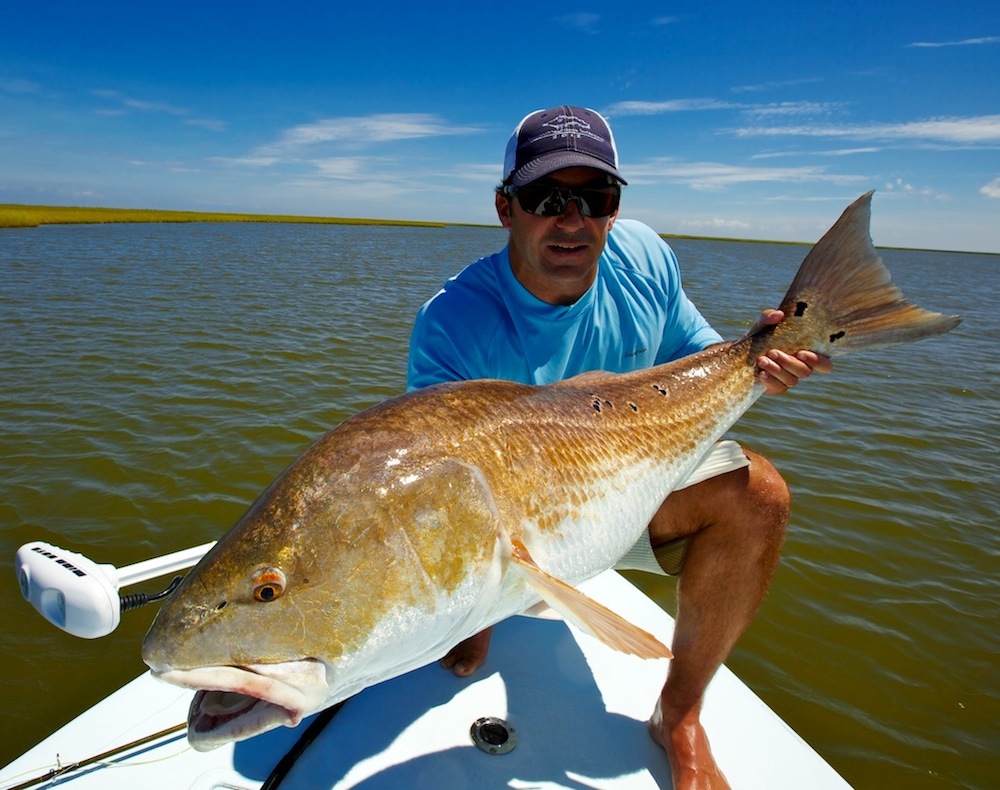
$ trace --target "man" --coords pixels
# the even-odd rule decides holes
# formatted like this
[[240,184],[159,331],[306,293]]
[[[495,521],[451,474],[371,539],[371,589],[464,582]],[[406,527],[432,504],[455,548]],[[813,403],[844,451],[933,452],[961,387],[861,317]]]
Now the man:
[[[502,378],[545,385],[589,370],[624,372],[676,359],[722,341],[682,291],[677,261],[669,247],[648,227],[630,220],[616,221],[622,185],[615,142],[606,120],[591,109],[563,106],[528,114],[515,129],[506,149],[503,181],[496,191],[495,208],[510,240],[505,250],[473,263],[450,281],[419,312],[410,342],[409,387],[413,389],[448,380]],[[671,667],[650,721],[650,732],[669,757],[675,788],[728,787],[713,758],[699,715],[706,686],[753,617],[777,565],[789,515],[789,491],[779,475],[765,458],[723,441],[686,484],[669,495],[648,526],[648,542],[640,540],[628,565],[678,576],[678,606]],[[758,360],[759,376],[769,394],[780,394],[813,371],[829,372],[830,360],[805,350],[792,355],[774,351]],[[488,630],[456,646],[442,662],[460,675],[469,675],[484,662],[491,634]],[[782,319],[781,311],[766,311],[760,322],[770,325]]]

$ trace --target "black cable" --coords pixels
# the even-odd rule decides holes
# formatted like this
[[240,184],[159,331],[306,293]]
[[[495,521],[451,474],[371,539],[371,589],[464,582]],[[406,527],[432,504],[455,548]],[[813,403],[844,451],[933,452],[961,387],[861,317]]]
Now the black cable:
[[176,576],[167,588],[158,593],[136,593],[121,595],[121,612],[125,612],[164,598],[168,596],[175,590],[182,580],[182,576]]
[[261,790],[276,790],[291,770],[294,765],[315,739],[320,734],[339,711],[346,699],[319,713],[316,718],[293,746],[281,759],[261,786]]

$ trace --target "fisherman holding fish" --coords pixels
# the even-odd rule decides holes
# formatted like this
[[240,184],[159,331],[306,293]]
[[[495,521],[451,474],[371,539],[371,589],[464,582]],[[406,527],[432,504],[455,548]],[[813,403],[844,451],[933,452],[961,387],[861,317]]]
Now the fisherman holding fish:
[[642,658],[670,658],[666,645],[574,587],[617,564],[679,575],[679,609],[672,643],[676,656],[651,718],[650,732],[667,753],[676,788],[726,787],[699,717],[706,686],[754,615],[777,564],[789,514],[789,491],[767,460],[720,438],[762,394],[782,392],[814,371],[830,371],[832,356],[906,343],[949,332],[962,318],[923,310],[903,298],[870,239],[871,191],[852,203],[806,256],[777,311],[768,311],[744,337],[723,344],[681,290],[676,259],[655,233],[639,223],[616,219],[622,183],[610,128],[594,111],[562,106],[526,117],[510,143],[495,207],[511,238],[507,248],[466,268],[421,310],[411,341],[410,391],[358,413],[319,437],[268,487],[182,581],[158,612],[143,642],[142,656],[156,678],[195,691],[188,714],[187,741],[202,752],[299,722],[374,685],[440,659],[463,676],[484,662],[491,626],[544,603],[584,632],[617,650]]
[[[592,371],[627,372],[678,359],[723,341],[683,292],[677,260],[669,247],[652,229],[632,220],[617,220],[623,184],[614,138],[606,120],[593,109],[561,106],[528,114],[517,126],[507,145],[502,182],[496,189],[495,207],[502,226],[509,231],[509,244],[501,251],[477,261],[455,276],[419,311],[412,334],[409,362],[409,390],[454,380],[505,379],[540,386]],[[728,786],[714,759],[699,716],[706,687],[752,619],[776,569],[789,518],[790,496],[786,484],[766,458],[724,440],[706,455],[700,467],[664,500],[641,540],[618,566],[678,576],[678,606],[671,667],[650,722],[650,733],[667,753],[676,788]],[[793,354],[774,349],[757,359],[758,375],[768,394],[780,394],[814,372],[830,372],[830,359],[807,349]],[[458,675],[471,675],[485,660],[491,632],[489,628],[457,645],[442,661]],[[757,326],[777,325],[784,314],[768,309]]]

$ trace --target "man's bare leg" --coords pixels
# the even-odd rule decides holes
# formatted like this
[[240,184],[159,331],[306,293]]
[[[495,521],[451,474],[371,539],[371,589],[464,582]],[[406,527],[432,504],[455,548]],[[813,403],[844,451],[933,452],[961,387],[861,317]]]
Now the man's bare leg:
[[750,451],[751,467],[721,475],[670,495],[649,525],[653,546],[683,535],[693,534],[678,583],[678,610],[672,648],[675,656],[649,725],[652,737],[663,747],[670,761],[675,790],[729,787],[712,754],[708,739],[699,717],[706,687],[752,619],[766,592],[777,565],[789,515],[790,499],[787,486],[769,462]]
[[453,671],[458,676],[465,677],[474,673],[486,660],[493,629],[491,627],[463,641],[451,649],[441,661],[442,666]]

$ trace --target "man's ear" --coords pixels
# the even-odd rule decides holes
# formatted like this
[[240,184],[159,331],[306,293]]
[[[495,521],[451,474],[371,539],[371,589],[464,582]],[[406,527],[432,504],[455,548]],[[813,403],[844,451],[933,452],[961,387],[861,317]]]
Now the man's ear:
[[507,196],[499,192],[495,192],[495,205],[498,217],[502,226],[506,229],[510,229],[511,199]]

